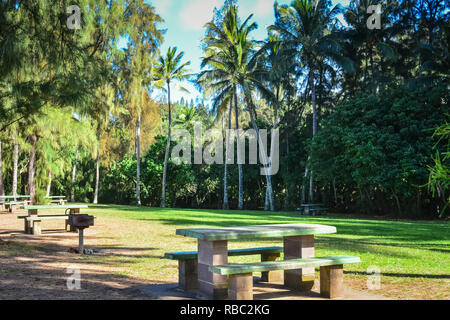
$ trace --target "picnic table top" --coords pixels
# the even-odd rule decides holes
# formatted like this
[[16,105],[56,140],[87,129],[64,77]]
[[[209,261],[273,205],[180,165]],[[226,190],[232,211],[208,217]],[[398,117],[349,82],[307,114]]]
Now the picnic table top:
[[205,228],[183,229],[177,229],[176,234],[178,235],[195,238],[208,241],[227,240],[234,240],[260,238],[294,236],[306,235],[325,234],[336,233],[336,228],[333,226],[314,224],[307,224],[300,223],[296,224],[282,224],[262,225],[216,228]]
[[10,195],[6,196],[0,196],[0,200],[20,198],[30,198],[30,196],[28,195],[20,195],[12,196],[14,195]]
[[301,204],[302,207],[310,207],[319,206],[323,206],[323,204]]
[[23,207],[25,210],[29,210],[48,209],[77,209],[88,208],[88,206],[86,205],[33,205],[29,206],[25,206]]
[[67,197],[65,196],[50,196],[45,198],[49,199],[62,199]]

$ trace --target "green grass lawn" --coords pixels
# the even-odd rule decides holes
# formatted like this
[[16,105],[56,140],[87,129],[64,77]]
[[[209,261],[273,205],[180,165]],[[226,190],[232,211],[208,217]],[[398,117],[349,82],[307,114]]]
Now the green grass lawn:
[[[355,289],[366,290],[367,268],[374,265],[382,271],[381,288],[377,293],[397,298],[450,299],[450,229],[447,222],[429,221],[393,221],[362,219],[349,216],[331,214],[323,217],[304,217],[292,212],[278,212],[274,213],[250,211],[192,210],[147,208],[141,207],[102,205],[90,205],[90,209],[83,212],[96,215],[97,221],[109,227],[104,230],[96,226],[97,236],[108,240],[107,244],[102,245],[104,250],[109,247],[141,252],[134,255],[91,256],[84,259],[119,267],[118,274],[160,281],[177,281],[177,261],[161,259],[165,252],[196,250],[196,240],[175,235],[176,229],[195,227],[217,227],[264,224],[291,223],[313,223],[331,225],[337,228],[337,234],[316,236],[316,256],[322,256],[346,254],[360,256],[362,263],[344,266],[346,283]],[[229,248],[282,245],[282,238],[251,241],[229,241]],[[258,261],[258,256],[230,258],[230,262],[243,262]]]

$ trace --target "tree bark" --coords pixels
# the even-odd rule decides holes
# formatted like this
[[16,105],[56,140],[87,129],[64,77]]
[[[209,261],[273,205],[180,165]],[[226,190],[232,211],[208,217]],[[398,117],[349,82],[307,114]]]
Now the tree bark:
[[140,166],[141,162],[140,149],[140,141],[141,121],[141,114],[139,113],[137,121],[136,130],[136,146],[137,166],[137,172],[136,195],[136,200],[139,207],[141,205],[140,188]]
[[[263,164],[265,171],[266,174],[267,190],[269,190],[265,192],[272,192],[272,187],[271,176],[269,175],[268,164],[268,159],[267,157],[265,148],[262,147],[263,145],[259,129],[256,123],[255,118],[253,114],[253,104],[249,100],[248,105],[248,111],[250,115],[252,125],[257,135],[258,142],[260,147],[258,149],[260,150],[261,158],[264,160],[265,164]],[[275,211],[273,200],[269,196],[269,206],[271,211]]]
[[228,160],[230,144],[230,135],[232,114],[233,100],[231,97],[230,102],[229,112],[228,127],[228,131],[226,135],[226,149],[225,153],[224,172],[224,195],[223,206],[223,210],[228,210],[229,208],[228,191]]
[[[279,92],[279,88],[277,88],[276,97],[276,102],[274,105],[274,119],[273,130],[277,130],[278,126],[278,110]],[[275,136],[272,131],[271,137],[271,141],[270,156],[269,163],[271,166],[272,162],[272,156],[274,152],[275,144]],[[271,192],[267,189],[266,196],[266,202],[265,200],[266,205],[265,206],[271,202],[274,202],[274,198],[273,189]],[[269,197],[272,199],[267,199]]]
[[35,204],[35,198],[36,186],[35,175],[36,169],[35,165],[36,159],[36,152],[37,154],[36,146],[38,138],[34,133],[30,137],[30,141],[32,146],[28,167],[28,189],[30,197],[30,201]]
[[51,187],[52,179],[52,174],[51,170],[49,170],[48,175],[48,180],[46,192],[46,197],[49,198],[50,196]]
[[[244,206],[243,203],[243,168],[241,162],[242,154],[241,156],[240,149],[240,140],[238,136],[237,137],[237,156],[238,168],[239,188],[238,209],[242,211]],[[239,119],[238,102],[236,88],[234,88],[234,94],[235,116],[236,122],[235,126],[237,135],[239,132]]]
[[[310,74],[310,84],[312,97],[313,117],[313,141],[317,131],[317,115],[316,96],[316,92],[315,85],[313,77],[313,73],[311,69]],[[311,204],[314,200],[314,196],[313,192],[314,188],[313,176],[313,172],[311,169],[310,178],[310,188],[309,193]],[[311,157],[312,159],[312,154]]]
[[76,153],[73,165],[72,177],[72,181],[71,198],[71,202],[75,202],[75,186],[76,172],[77,164],[79,156],[79,150],[77,145]]
[[0,196],[4,196],[5,194],[4,184],[3,177],[3,171],[2,156],[1,143],[1,139],[0,141]]
[[93,203],[96,204],[98,203],[99,182],[99,175],[100,161],[100,157],[99,148],[97,151],[96,172],[96,178],[94,194],[94,198]]
[[13,172],[12,191],[12,195],[17,195],[18,179],[18,164],[19,146],[17,136],[17,134],[14,134],[14,141],[13,160]]
[[167,82],[168,92],[168,99],[169,115],[169,119],[168,138],[165,152],[164,165],[163,174],[162,189],[161,204],[161,208],[165,208],[166,206],[166,188],[167,170],[169,153],[170,149],[171,139],[171,131],[172,121],[171,112],[170,91],[170,82]]

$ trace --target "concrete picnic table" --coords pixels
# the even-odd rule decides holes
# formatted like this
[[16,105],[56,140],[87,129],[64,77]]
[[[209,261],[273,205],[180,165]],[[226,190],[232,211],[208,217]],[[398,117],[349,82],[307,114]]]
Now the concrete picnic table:
[[0,208],[1,210],[5,210],[6,207],[4,206],[7,204],[7,200],[12,200],[10,205],[9,203],[10,209],[11,213],[12,212],[14,211],[14,207],[19,204],[22,203],[25,205],[29,203],[27,202],[30,202],[30,200],[26,200],[18,201],[21,199],[30,199],[30,196],[28,195],[9,195],[7,196],[0,196]]
[[[40,224],[41,220],[55,220],[64,219],[66,222],[66,231],[67,229],[69,215],[65,213],[69,210],[70,215],[79,214],[81,209],[89,207],[86,205],[31,205],[22,207],[29,212],[27,216],[18,216],[18,219],[24,219],[24,229],[25,233],[32,233],[36,235],[39,235],[41,231],[40,228]],[[65,209],[64,214],[54,215],[38,215],[38,210],[54,210],[57,209]],[[73,232],[77,230],[71,226],[69,231]]]
[[70,214],[76,214],[80,212],[80,209],[86,209],[89,207],[86,205],[31,205],[29,206],[24,206],[24,209],[28,211],[28,215],[37,215],[39,210],[50,210],[61,209],[65,209],[66,212],[68,209]]
[[60,205],[64,205],[66,201],[66,199],[65,201],[66,196],[50,196],[46,197],[46,199],[50,199],[52,203],[59,203]]
[[[227,276],[214,273],[210,271],[210,266],[224,265],[228,264],[228,240],[245,240],[269,238],[274,238],[278,237],[283,238],[284,248],[284,259],[310,258],[314,256],[314,236],[318,234],[327,234],[336,233],[336,228],[332,226],[313,224],[300,224],[277,224],[233,227],[181,229],[176,230],[176,234],[179,235],[198,239],[198,287],[201,295],[209,299],[222,299],[227,296]],[[290,288],[310,290],[314,284],[314,268],[305,268],[296,270],[284,270],[284,285]]]

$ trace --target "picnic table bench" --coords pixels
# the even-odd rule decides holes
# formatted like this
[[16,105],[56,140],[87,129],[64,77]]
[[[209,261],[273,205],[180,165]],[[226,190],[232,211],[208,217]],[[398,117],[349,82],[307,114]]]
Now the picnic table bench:
[[266,272],[276,270],[290,270],[320,267],[320,292],[321,296],[332,299],[339,298],[343,296],[344,289],[343,284],[343,264],[360,262],[360,258],[351,256],[340,255],[340,256],[321,257],[313,258],[294,259],[272,262],[265,262],[245,264],[235,264],[216,266],[210,266],[210,270],[216,274],[229,276],[228,283],[228,299],[233,300],[253,300],[253,272]]
[[[0,209],[3,210],[8,209],[9,212],[12,213],[14,212],[17,206],[26,205],[30,203],[30,196],[28,195],[10,195],[8,196],[0,196]],[[22,199],[24,200],[19,200]]]
[[[187,291],[193,290],[198,288],[198,251],[191,251],[189,252],[182,252],[166,253],[164,258],[174,260],[178,260],[179,276],[179,285],[180,289]],[[279,259],[280,255],[283,251],[283,247],[261,247],[255,248],[236,249],[228,250],[228,256],[261,255],[261,261],[274,261]],[[262,281],[270,282],[271,281],[276,281],[280,278],[279,273],[270,272],[264,272],[262,275]]]
[[51,204],[52,203],[56,203],[62,205],[64,205],[67,200],[65,198],[67,197],[63,196],[50,196],[45,198],[50,199]]
[[[18,216],[18,219],[24,219],[24,229],[25,233],[29,234],[40,235],[41,231],[40,222],[47,220],[65,220],[65,230],[67,231],[68,222],[69,214],[76,214],[80,213],[80,209],[87,208],[89,207],[86,205],[38,205],[34,206],[24,206],[24,210],[28,210],[28,215],[24,216]],[[38,215],[38,210],[54,210],[57,209],[65,209],[64,214],[48,215]],[[70,232],[76,232],[76,228],[70,227]]]
[[[341,256],[314,258],[314,237],[318,234],[336,233],[336,227],[314,224],[277,224],[267,225],[215,228],[178,229],[175,234],[183,236],[196,238],[198,242],[198,251],[179,253],[168,253],[165,257],[179,261],[179,278],[180,286],[195,287],[195,275],[197,279],[197,286],[200,296],[211,299],[223,299],[227,297],[231,299],[253,299],[252,286],[252,280],[253,272],[262,272],[264,281],[272,282],[277,281],[282,277],[285,286],[293,289],[307,291],[313,287],[315,278],[315,267],[322,267],[321,278],[322,287],[320,292],[325,296],[331,298],[337,298],[342,295],[343,281],[343,264],[359,262],[359,257]],[[247,240],[275,237],[283,237],[283,248],[279,247],[240,249],[227,250],[228,240]],[[261,262],[252,264],[228,264],[228,255],[261,254],[266,256]],[[284,251],[284,260],[279,261],[280,253]],[[194,274],[193,278],[186,279],[190,274]],[[180,262],[180,261],[192,261],[188,264]],[[272,281],[270,274],[275,274]],[[264,280],[264,274],[268,275]]]
[[321,215],[321,212],[325,212],[328,211],[328,208],[322,207],[325,205],[321,204],[301,204],[299,209],[298,207],[296,211],[300,211],[300,214],[316,216],[314,215]]

